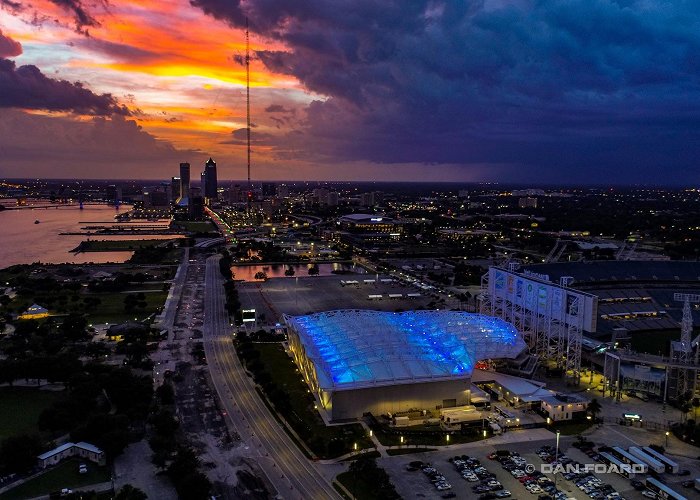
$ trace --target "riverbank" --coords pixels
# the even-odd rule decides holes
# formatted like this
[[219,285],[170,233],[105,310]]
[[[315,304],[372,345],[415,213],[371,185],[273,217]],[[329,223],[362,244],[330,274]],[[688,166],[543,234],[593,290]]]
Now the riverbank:
[[149,248],[159,246],[164,246],[174,241],[175,238],[171,239],[139,240],[91,240],[83,241],[75,248],[70,251],[76,253],[85,252],[101,252],[124,251],[130,251],[142,248]]

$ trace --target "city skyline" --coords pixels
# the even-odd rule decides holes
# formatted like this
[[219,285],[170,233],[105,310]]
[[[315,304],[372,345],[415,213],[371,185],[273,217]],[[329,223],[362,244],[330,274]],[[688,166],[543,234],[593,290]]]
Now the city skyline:
[[700,179],[694,167],[700,148],[698,114],[700,87],[694,55],[700,45],[695,29],[700,13],[693,5],[630,1],[485,1],[471,5],[431,1],[403,3],[370,1],[357,5],[322,0],[310,5],[285,0],[240,2],[192,0],[188,3],[115,1],[94,3],[62,0],[16,1],[0,0],[0,177],[115,178],[170,179],[180,162],[203,166],[208,157],[216,158],[219,179],[245,179],[245,18],[250,19],[254,180],[378,180],[573,184],[692,185]]

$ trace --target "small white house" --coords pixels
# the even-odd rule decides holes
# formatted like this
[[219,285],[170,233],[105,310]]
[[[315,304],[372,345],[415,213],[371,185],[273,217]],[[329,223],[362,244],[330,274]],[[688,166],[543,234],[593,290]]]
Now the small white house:
[[42,468],[46,468],[57,464],[66,458],[75,457],[84,458],[100,465],[106,465],[106,458],[103,451],[91,444],[84,442],[75,443],[69,442],[54,449],[44,453],[38,456],[38,465]]
[[589,401],[588,399],[574,395],[563,395],[558,394],[547,397],[541,399],[541,409],[552,421],[573,420],[577,420],[585,417]]

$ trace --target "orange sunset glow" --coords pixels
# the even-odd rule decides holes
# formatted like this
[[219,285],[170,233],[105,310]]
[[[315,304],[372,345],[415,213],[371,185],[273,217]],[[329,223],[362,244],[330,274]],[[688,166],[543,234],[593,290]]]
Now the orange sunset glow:
[[[236,177],[243,165],[244,145],[231,140],[232,132],[246,127],[245,112],[245,32],[209,17],[201,11],[181,2],[167,1],[126,1],[97,7],[90,11],[95,20],[95,25],[77,27],[73,14],[50,1],[43,0],[32,3],[32,10],[21,12],[0,11],[0,25],[3,34],[22,44],[22,54],[15,59],[17,65],[35,64],[46,74],[73,82],[83,82],[95,93],[109,93],[132,111],[132,119],[159,140],[186,151],[201,152],[201,156],[216,155],[225,169],[229,164],[229,176]],[[263,49],[285,50],[279,44],[252,36],[250,85],[253,90],[251,109],[255,132],[269,138],[285,132],[266,116],[265,109],[274,104],[290,109],[301,108],[314,98],[293,77],[271,73],[255,56],[255,51]],[[272,161],[271,148],[257,140],[254,148],[260,162]],[[36,25],[35,12],[41,12],[42,24]],[[71,120],[85,120],[84,116],[76,115]]]

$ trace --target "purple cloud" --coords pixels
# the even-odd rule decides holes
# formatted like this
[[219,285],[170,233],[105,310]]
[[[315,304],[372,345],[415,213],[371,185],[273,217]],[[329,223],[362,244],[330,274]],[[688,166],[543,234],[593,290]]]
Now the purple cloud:
[[6,59],[0,59],[0,107],[6,108],[11,107],[29,109],[39,109],[51,111],[68,111],[81,114],[100,115],[130,115],[129,110],[124,106],[120,105],[114,97],[109,94],[103,94],[99,95],[86,88],[82,84],[48,78],[35,66],[31,65],[17,66],[13,61]]
[[178,149],[168,142],[157,138],[144,130],[133,120],[116,114],[110,117],[96,116],[89,120],[77,119],[71,116],[51,116],[31,114],[18,109],[5,109],[0,114],[0,156],[3,160],[3,164],[11,168],[17,175],[56,178],[69,174],[78,178],[113,178],[117,176],[136,178],[169,178],[177,168],[178,163],[186,159],[194,163],[203,163],[208,156],[199,151]]
[[238,28],[248,15],[251,28],[262,36],[283,42],[288,51],[262,51],[257,54],[270,70],[296,77],[310,90],[328,97],[307,107],[305,120],[288,140],[313,145],[304,149],[329,158],[390,163],[417,162],[453,164],[512,164],[514,180],[538,178],[560,181],[623,178],[669,181],[668,170],[681,173],[695,167],[700,151],[700,61],[695,55],[700,51],[700,10],[688,3],[639,0],[451,1],[359,0],[355,2],[278,0],[225,1],[221,0],[191,0],[192,4]]
[[13,57],[17,56],[22,54],[22,47],[20,43],[4,35],[0,29],[0,58]]

